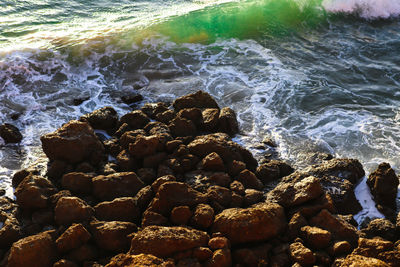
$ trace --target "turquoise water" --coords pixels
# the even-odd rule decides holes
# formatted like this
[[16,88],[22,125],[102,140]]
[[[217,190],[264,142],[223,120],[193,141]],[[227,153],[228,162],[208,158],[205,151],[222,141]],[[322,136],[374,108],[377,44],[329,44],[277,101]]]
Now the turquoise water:
[[[11,192],[9,176],[16,170],[42,160],[39,136],[55,129],[66,121],[106,105],[113,105],[121,114],[132,108],[120,102],[120,95],[137,90],[149,101],[170,101],[178,96],[202,89],[216,97],[221,105],[229,105],[235,109],[241,123],[241,135],[236,139],[248,147],[268,136],[276,139],[280,156],[298,167],[309,165],[308,156],[316,152],[328,152],[341,157],[359,158],[368,172],[383,161],[389,162],[398,170],[400,166],[400,92],[400,3],[396,0],[274,0],[220,1],[216,0],[190,1],[178,0],[162,1],[79,1],[43,0],[19,1],[3,0],[0,6],[0,122],[12,122],[20,128],[24,136],[21,146],[0,144],[0,186]],[[84,101],[78,105],[72,105],[77,98]],[[10,118],[15,114],[21,115],[14,121]],[[252,149],[257,155],[262,156],[260,151]]]

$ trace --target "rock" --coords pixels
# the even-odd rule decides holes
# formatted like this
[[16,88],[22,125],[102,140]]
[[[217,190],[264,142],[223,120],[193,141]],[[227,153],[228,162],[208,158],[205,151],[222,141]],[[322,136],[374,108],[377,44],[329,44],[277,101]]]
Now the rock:
[[166,175],[161,177],[160,177],[155,180],[152,184],[151,187],[153,191],[154,192],[158,192],[159,187],[163,184],[167,182],[176,181],[176,180],[175,176],[171,175]]
[[283,208],[279,205],[274,203],[262,203],[246,209],[234,208],[224,210],[216,216],[212,228],[212,232],[220,232],[230,240],[232,244],[237,244],[256,241],[263,241],[274,237],[281,233],[285,228],[287,224]]
[[19,143],[21,142],[23,138],[22,135],[17,127],[11,124],[6,123],[0,126],[0,136],[5,142],[6,143]]
[[129,244],[130,238],[127,236],[129,235],[137,230],[136,224],[130,222],[110,221],[112,222],[92,221],[90,224],[90,228],[94,239],[97,246],[105,250],[117,252],[122,252],[129,248]]
[[229,187],[231,191],[232,191],[238,194],[239,195],[245,195],[245,188],[241,182],[237,181],[233,181],[230,185]]
[[96,218],[106,221],[119,221],[138,222],[141,215],[139,209],[136,204],[136,199],[131,197],[124,197],[122,198],[117,198],[112,201],[102,202],[98,204],[94,207]]
[[193,257],[200,261],[201,262],[203,262],[212,257],[213,253],[208,247],[199,247],[194,249],[193,250]]
[[293,215],[288,224],[288,237],[291,239],[293,239],[299,236],[301,228],[305,226],[307,226],[308,222],[307,221],[300,212],[298,212]]
[[15,191],[15,195],[16,197],[17,203],[22,209],[31,210],[35,209],[46,208],[48,204],[48,200],[51,195],[57,193],[57,190],[52,183],[48,180],[40,176],[30,174],[23,179],[23,180],[18,186]]
[[[98,249],[94,246],[89,244],[85,244],[80,247],[76,249],[73,250],[66,255],[66,258],[75,262],[82,263],[86,261],[91,261],[97,259],[99,255]],[[83,264],[79,265],[82,266]]]
[[89,206],[86,202],[81,199],[77,197],[61,197],[58,201],[55,210],[55,220],[58,225],[62,225],[67,226],[73,223],[78,223],[85,222],[90,220],[94,213],[93,208]]
[[35,267],[51,267],[56,260],[57,256],[57,253],[54,242],[50,233],[48,232],[44,232],[39,234],[27,237],[19,240],[12,245],[8,259],[8,267],[15,267],[28,266]]
[[67,174],[63,175],[62,180],[62,184],[63,188],[79,194],[90,194],[92,191],[92,181],[93,175],[80,172],[72,172]]
[[334,244],[331,250],[331,252],[332,256],[336,257],[342,255],[346,255],[350,253],[351,253],[352,249],[351,244],[347,241],[339,241]]
[[3,211],[1,211],[0,214],[0,222],[2,223],[2,227],[0,229],[0,248],[4,249],[8,249],[11,245],[13,243],[18,240],[22,237],[22,230],[20,224],[16,218],[13,215]]
[[134,170],[137,169],[138,165],[138,163],[136,159],[132,156],[131,155],[128,151],[124,149],[116,156],[116,159],[118,164],[119,170],[125,172],[129,172]]
[[158,191],[155,197],[149,207],[149,210],[159,213],[165,216],[169,216],[170,212],[174,207],[179,206],[186,206],[193,207],[198,204],[207,202],[207,196],[193,189],[185,183],[175,182],[166,182],[160,186]]
[[155,119],[157,114],[162,113],[169,110],[167,104],[162,102],[158,102],[158,103],[145,103],[141,110],[148,116],[153,119]]
[[211,132],[216,132],[219,118],[219,113],[220,113],[219,109],[215,108],[210,108],[202,111],[203,122],[202,127],[205,130]]
[[81,121],[88,122],[92,128],[97,129],[107,130],[115,128],[118,122],[118,115],[114,108],[110,107],[104,107],[85,115],[80,118]]
[[159,143],[159,141],[158,137],[154,135],[150,136],[145,136],[139,135],[138,137],[137,135],[135,142],[130,144],[129,145],[129,150],[130,154],[136,158],[142,158],[147,156],[152,155],[155,153]]
[[151,186],[145,186],[147,187],[143,187],[135,196],[136,204],[142,212],[147,208],[153,198],[154,194],[153,190],[152,190]]
[[262,190],[263,189],[263,185],[262,183],[257,177],[254,173],[246,169],[242,171],[241,171],[237,177],[235,178],[243,184],[245,188],[249,188],[258,190]]
[[222,159],[217,153],[213,152],[204,157],[201,162],[202,166],[202,169],[208,171],[224,171],[225,169],[224,163]]
[[398,238],[395,225],[388,220],[381,218],[377,219],[375,219],[370,222],[366,228],[362,229],[362,232],[366,234],[366,237],[371,238],[378,236],[379,236],[387,240],[395,242]]
[[161,153],[156,153],[152,155],[148,156],[146,156],[143,160],[143,167],[146,168],[156,168],[167,158],[168,154],[164,152],[159,152]]
[[115,256],[111,259],[111,261],[105,266],[108,267],[139,267],[137,266],[144,267],[155,267],[159,266],[164,267],[174,267],[174,263],[164,261],[164,260],[149,254],[130,255],[128,254],[119,254]]
[[78,267],[78,265],[72,261],[66,260],[67,259],[62,259],[60,260],[55,263],[54,263],[53,267]]
[[370,174],[367,180],[367,184],[369,187],[376,203],[394,210],[396,209],[396,200],[398,191],[399,179],[392,168],[391,168],[390,164],[386,163],[381,163],[375,171]]
[[255,173],[258,178],[259,179],[265,184],[266,184],[272,181],[276,180],[280,178],[280,172],[279,167],[273,164],[265,163],[259,166],[258,166]]
[[187,225],[188,222],[192,216],[192,213],[189,207],[187,206],[177,206],[179,207],[175,207],[172,209],[170,219],[173,224],[178,225]]
[[320,182],[318,178],[310,176],[296,182],[282,182],[275,187],[274,189],[267,193],[267,200],[271,201],[276,202],[285,207],[290,207],[297,206],[304,203],[317,198],[322,195],[323,189]]
[[56,241],[56,245],[58,250],[60,253],[64,253],[73,249],[79,248],[79,247],[87,242],[91,237],[90,233],[88,232],[82,224],[74,224],[68,228]]
[[155,117],[156,120],[166,124],[168,124],[175,118],[176,114],[173,110],[167,110],[161,113],[158,113]]
[[139,102],[143,100],[143,96],[136,92],[131,92],[130,94],[124,95],[121,98],[122,102],[123,102],[128,105],[130,105]]
[[142,128],[147,125],[146,124],[150,122],[150,120],[147,116],[146,114],[139,110],[136,110],[126,114],[120,118],[120,124],[126,123],[132,130]]
[[54,132],[45,135],[40,138],[44,152],[50,160],[63,160],[73,164],[89,160],[90,163],[95,163],[96,166],[103,156],[104,150],[103,146],[88,123],[76,121],[72,120]]
[[175,253],[207,245],[209,238],[208,233],[184,227],[173,227],[153,226],[149,226],[135,234],[132,239],[131,246],[129,253],[132,254],[138,254],[142,253],[151,254],[160,257],[167,257],[172,255]]
[[54,222],[54,213],[52,210],[48,210],[44,209],[46,210],[39,210],[32,213],[32,222],[36,224],[45,225],[52,225]]
[[245,191],[244,202],[246,206],[251,206],[249,205],[255,204],[262,201],[264,197],[264,196],[263,192],[257,190],[251,189],[246,189]]
[[206,264],[207,267],[227,267],[232,266],[231,251],[228,249],[219,249],[215,251],[214,252],[212,256],[212,257]]
[[357,266],[368,267],[388,267],[391,266],[382,261],[374,258],[366,257],[358,255],[349,255],[341,262],[340,266],[343,267],[353,267]]
[[230,248],[230,244],[229,240],[225,237],[214,237],[209,240],[208,245],[212,250],[223,249],[228,248],[228,249]]
[[302,266],[309,266],[314,264],[316,260],[316,259],[312,251],[304,246],[301,242],[296,242],[291,244],[289,249],[290,251],[290,255],[294,261],[298,263]]
[[346,240],[350,242],[354,246],[357,244],[358,236],[357,229],[352,225],[340,218],[332,214],[328,211],[324,209],[317,215],[310,220],[310,224],[326,230],[330,232],[334,240]]
[[185,118],[179,117],[177,117],[173,119],[169,125],[169,128],[173,136],[177,137],[178,136],[192,136],[196,134],[197,130],[197,129],[195,125],[192,121]]
[[233,135],[237,134],[239,131],[239,126],[237,121],[235,112],[230,108],[229,107],[225,107],[221,109],[219,116],[218,125],[219,131],[224,132],[232,136]]
[[174,109],[178,111],[185,108],[215,108],[219,109],[218,105],[215,101],[208,93],[202,91],[198,91],[195,93],[191,94],[180,97],[176,99],[173,103],[173,105]]
[[101,200],[111,200],[115,198],[122,197],[131,197],[135,196],[138,191],[146,185],[137,177],[137,175],[133,172],[123,172],[108,175],[107,176],[101,175],[93,178],[93,195]]
[[158,213],[147,210],[143,213],[142,223],[142,227],[146,227],[152,225],[157,225],[162,226],[160,225],[165,225],[168,223],[168,219],[162,215]]
[[207,189],[207,195],[209,200],[212,201],[216,202],[222,206],[225,207],[229,207],[229,206],[231,202],[231,196],[232,194],[230,190],[226,188],[219,186],[212,186]]
[[331,238],[331,233],[325,230],[319,228],[317,227],[305,226],[301,228],[301,233],[303,238],[307,243],[309,246],[315,249],[322,249],[326,247],[330,244]]
[[178,117],[184,118],[189,120],[193,122],[196,125],[200,125],[200,124],[203,120],[202,113],[201,109],[197,108],[184,108],[186,109],[181,109],[178,113]]
[[193,217],[192,216],[191,223],[197,228],[204,229],[204,230],[208,228],[212,225],[214,218],[214,211],[212,207],[207,204],[200,204],[196,206]]

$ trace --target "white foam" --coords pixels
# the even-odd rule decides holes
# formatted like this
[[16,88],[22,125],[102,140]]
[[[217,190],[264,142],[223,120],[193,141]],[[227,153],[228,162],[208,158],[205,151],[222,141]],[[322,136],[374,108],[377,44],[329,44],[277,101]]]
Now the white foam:
[[362,17],[368,19],[372,19],[396,17],[400,15],[400,0],[324,0],[323,5],[326,10],[330,12],[339,13],[351,13],[358,14]]

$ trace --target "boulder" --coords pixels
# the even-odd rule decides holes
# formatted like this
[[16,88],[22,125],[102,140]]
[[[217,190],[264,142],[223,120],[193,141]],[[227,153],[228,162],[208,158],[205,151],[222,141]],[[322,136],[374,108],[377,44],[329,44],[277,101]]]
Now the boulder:
[[159,103],[145,103],[142,108],[141,110],[148,116],[153,119],[155,119],[157,114],[159,114],[169,110],[167,104],[162,102],[157,102]]
[[86,243],[78,248],[71,251],[66,255],[66,258],[75,262],[80,263],[81,267],[85,261],[93,261],[99,258],[99,253],[98,249],[94,246],[88,243]]
[[144,187],[145,185],[137,176],[134,172],[123,172],[108,175],[107,176],[101,175],[93,178],[93,195],[101,200],[111,200],[115,198],[122,197],[132,197],[136,195],[140,189]]
[[92,181],[93,175],[80,172],[72,172],[64,175],[63,174],[62,180],[62,184],[63,188],[79,194],[90,194],[92,191]]
[[102,158],[104,151],[104,147],[95,134],[92,127],[87,123],[72,120],[54,132],[45,135],[40,138],[44,152],[50,160],[62,160],[73,164],[88,160],[96,165],[97,165]]
[[109,107],[104,107],[94,111],[81,117],[80,120],[83,121],[88,122],[92,128],[106,130],[115,128],[118,122],[118,115],[114,108],[107,106]]
[[225,237],[214,237],[209,240],[208,245],[212,250],[222,249],[226,248],[230,248],[230,244],[229,240]]
[[86,202],[81,199],[77,197],[61,197],[58,201],[54,211],[55,211],[55,220],[58,225],[62,225],[67,226],[73,223],[78,223],[85,222],[90,220],[94,213],[93,208],[89,206]]
[[0,248],[3,249],[8,249],[11,245],[13,243],[18,240],[22,237],[22,230],[20,224],[16,218],[13,215],[3,211],[1,211],[0,214],[0,222],[2,223],[2,227],[0,229]]
[[168,219],[164,216],[158,213],[147,210],[143,213],[142,218],[142,222],[141,226],[144,227],[146,227],[152,225],[167,225],[168,221]]
[[207,267],[228,267],[232,266],[232,260],[231,253],[230,249],[218,249],[213,253],[212,257],[206,264]]
[[312,251],[299,242],[295,242],[295,243],[290,244],[289,251],[290,251],[290,255],[293,261],[298,263],[302,266],[309,266],[314,264],[316,260],[316,259]]
[[28,266],[35,267],[52,267],[57,257],[57,251],[54,242],[50,233],[48,232],[42,232],[42,233],[35,235],[30,236],[19,240],[12,245],[8,259],[8,267],[14,267]]
[[259,180],[255,174],[247,169],[243,170],[243,172],[242,170],[236,178],[237,180],[243,184],[245,188],[252,189],[261,190],[263,189],[263,185],[261,181]]
[[172,134],[172,135],[177,137],[180,136],[184,137],[185,136],[192,136],[196,134],[197,130],[196,126],[193,121],[187,119],[182,117],[175,117],[171,122],[169,125],[169,128]]
[[130,254],[142,254],[140,253],[151,254],[161,258],[168,257],[176,253],[199,247],[203,247],[207,245],[209,238],[208,233],[197,230],[184,227],[173,227],[153,226],[149,226],[135,234],[131,242]]
[[112,201],[102,202],[98,204],[94,207],[96,218],[106,221],[119,221],[138,222],[140,215],[140,210],[136,204],[136,199],[131,197],[124,197],[122,198],[117,198]]
[[246,209],[234,208],[224,210],[216,216],[211,229],[212,232],[220,232],[230,240],[232,244],[236,244],[268,240],[280,234],[287,226],[284,210],[280,205],[273,203],[262,203]]
[[216,202],[220,205],[224,207],[229,207],[231,200],[232,194],[230,190],[224,187],[218,186],[211,186],[207,189],[207,193],[208,199],[212,202]]
[[219,116],[218,123],[218,127],[219,131],[224,132],[232,136],[233,135],[237,134],[239,131],[239,126],[238,121],[237,121],[235,112],[230,108],[229,107],[225,107],[221,109]]
[[138,137],[137,135],[135,142],[130,144],[129,145],[129,150],[130,154],[136,158],[143,158],[147,156],[153,155],[156,151],[159,144],[159,140],[157,136],[155,135],[149,136],[145,136],[139,135]]
[[202,159],[201,166],[202,164],[202,169],[206,170],[207,171],[224,171],[225,169],[224,163],[222,159],[217,153],[213,152],[212,152]]
[[330,232],[317,227],[305,226],[301,228],[301,235],[308,245],[312,248],[317,249],[321,249],[325,248],[330,244],[331,238],[331,234]]
[[208,228],[212,225],[214,218],[214,211],[212,207],[207,204],[200,204],[196,206],[194,213],[191,220],[191,224],[196,228],[204,229],[204,230]]
[[396,231],[396,228],[394,224],[388,220],[387,219],[379,218],[380,219],[375,219],[370,222],[367,226],[366,228],[362,229],[362,232],[369,238],[377,237],[378,236],[383,238],[387,240],[395,242],[399,239],[398,234]]
[[84,244],[91,238],[90,234],[82,224],[74,224],[68,228],[56,241],[56,245],[58,250],[60,253],[64,253],[77,248]]
[[120,118],[120,123],[121,125],[125,123],[133,130],[137,129],[142,128],[148,123],[150,122],[150,120],[147,116],[146,114],[139,110],[135,110],[124,115]]
[[348,255],[340,264],[341,267],[352,267],[356,266],[369,267],[387,267],[391,266],[382,261],[374,258],[357,255]]
[[214,108],[219,109],[218,105],[214,99],[207,93],[202,91],[198,91],[195,93],[191,94],[180,97],[176,99],[173,103],[173,105],[174,109],[178,111],[185,108]]
[[188,222],[192,216],[192,213],[189,207],[187,206],[177,206],[179,207],[174,207],[171,212],[170,220],[173,224],[178,225],[187,225]]
[[207,131],[210,132],[216,132],[219,118],[219,113],[220,113],[219,109],[215,108],[210,108],[202,111],[202,115],[203,119],[202,128]]
[[139,267],[137,266],[144,267],[159,267],[157,266],[166,267],[172,267],[176,266],[173,263],[164,261],[164,260],[157,257],[153,255],[147,254],[132,255],[126,254],[119,254],[115,256],[111,259],[111,261],[105,266],[108,267]]
[[393,243],[389,241],[384,240],[377,238],[370,239],[364,238],[359,238],[358,243],[358,247],[354,250],[352,254],[357,255],[359,255],[369,257],[377,258],[379,259],[383,252],[389,251],[393,249]]
[[256,173],[255,173],[260,180],[264,183],[268,183],[272,181],[276,180],[291,174],[294,170],[290,165],[282,161],[274,160],[272,160],[268,162],[261,165],[257,168]]
[[121,252],[126,250],[129,248],[129,244],[130,238],[127,236],[129,235],[137,230],[136,224],[129,222],[113,221],[109,222],[95,221],[91,221],[90,226],[91,232],[97,246],[105,250],[116,252]]
[[23,138],[22,135],[17,127],[11,124],[6,123],[0,126],[0,136],[5,142],[6,143],[19,143],[21,142]]
[[69,260],[63,259],[60,260],[55,263],[54,263],[53,267],[78,267],[78,265],[74,262]]

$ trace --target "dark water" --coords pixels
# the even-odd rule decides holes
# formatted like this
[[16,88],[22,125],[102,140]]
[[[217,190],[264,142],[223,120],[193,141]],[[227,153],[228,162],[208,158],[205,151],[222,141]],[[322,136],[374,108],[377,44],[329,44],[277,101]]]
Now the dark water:
[[[42,159],[39,136],[55,129],[66,121],[106,105],[113,105],[121,114],[131,108],[119,101],[122,94],[137,90],[149,101],[170,101],[178,96],[202,89],[213,95],[221,105],[231,106],[238,113],[242,134],[235,139],[250,148],[267,136],[277,141],[279,155],[298,167],[308,165],[308,155],[317,152],[328,152],[340,157],[359,158],[369,172],[384,160],[398,170],[400,166],[400,90],[400,3],[396,0],[329,0],[189,1],[131,1],[127,0],[75,1],[46,0],[18,1],[4,0],[0,6],[0,122],[12,122],[22,130],[24,140],[21,146],[0,144],[0,186],[12,193],[9,176],[16,170]],[[363,182],[356,190],[366,209],[359,217],[368,213],[378,216],[369,198],[368,191]],[[20,114],[19,120],[12,121],[11,116],[16,113]],[[81,105],[73,105],[75,99],[84,99]]]

